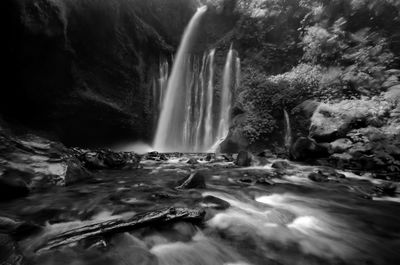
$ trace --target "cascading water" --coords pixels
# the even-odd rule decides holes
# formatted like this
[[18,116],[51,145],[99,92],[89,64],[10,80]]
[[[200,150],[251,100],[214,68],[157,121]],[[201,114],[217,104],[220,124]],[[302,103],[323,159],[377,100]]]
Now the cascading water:
[[[238,88],[240,81],[240,59],[231,47],[228,52],[223,74],[223,80],[219,106],[215,105],[214,80],[215,49],[206,52],[200,61],[197,56],[189,56],[190,46],[201,19],[207,8],[202,6],[194,15],[185,31],[183,38],[173,65],[171,74],[168,80],[168,63],[160,64],[160,99],[164,97],[159,118],[154,145],[155,150],[163,152],[203,152],[210,151],[213,146],[226,136],[229,130],[233,86]],[[212,114],[218,112],[219,116]],[[168,82],[167,86],[163,85]]]
[[201,151],[202,147],[202,135],[204,110],[205,94],[205,69],[207,61],[205,60],[207,59],[205,54],[204,53],[201,69],[199,76],[199,104],[196,105],[199,106],[198,113],[198,117],[195,135],[194,137],[195,143],[194,150],[198,150]]
[[235,86],[236,88],[240,87],[241,71],[241,62],[239,57],[237,57],[236,60],[236,82]]
[[185,84],[185,78],[187,73],[188,63],[187,59],[188,57],[189,51],[202,17],[208,9],[204,6],[199,8],[192,18],[184,33],[180,46],[178,50],[169,80],[168,81],[168,85],[160,117],[158,123],[154,146],[156,150],[164,152],[173,151],[188,151],[188,147],[183,145],[182,141],[184,134],[185,114],[187,110],[184,109],[185,105],[187,90]]
[[211,50],[208,56],[209,60],[208,59],[209,67],[209,75],[207,87],[207,105],[205,123],[205,133],[203,145],[205,148],[209,149],[212,145],[214,141],[213,128],[213,121],[212,117],[213,107],[213,101],[214,85],[213,81],[214,77],[214,61],[215,49]]
[[159,77],[157,81],[156,78],[153,78],[152,85],[152,103],[154,116],[153,116],[155,124],[156,127],[158,119],[160,113],[161,113],[164,95],[166,90],[167,86],[169,71],[169,64],[167,60],[161,62],[159,68]]
[[284,143],[287,150],[291,147],[292,140],[291,129],[290,120],[288,112],[284,109],[285,127],[285,134]]
[[160,64],[159,76],[160,74],[159,81],[159,94],[158,96],[159,112],[161,112],[162,104],[165,92],[165,91],[167,88],[168,83],[169,67],[168,61],[165,61]]
[[227,56],[225,65],[223,73],[223,83],[221,99],[220,116],[219,125],[217,134],[218,140],[226,137],[229,131],[230,115],[231,110],[232,94],[232,74],[233,52],[232,45]]

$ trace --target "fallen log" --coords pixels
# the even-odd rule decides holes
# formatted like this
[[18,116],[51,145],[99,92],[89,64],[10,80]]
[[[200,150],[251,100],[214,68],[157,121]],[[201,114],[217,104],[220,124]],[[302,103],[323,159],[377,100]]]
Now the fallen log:
[[43,244],[36,248],[37,252],[49,250],[61,246],[70,244],[81,240],[98,236],[102,236],[129,231],[146,226],[154,226],[163,224],[167,222],[176,221],[181,221],[200,222],[204,219],[205,211],[201,209],[178,208],[172,207],[170,208],[147,212],[133,216],[132,218],[126,219],[115,219],[82,226],[59,234],[52,237]]

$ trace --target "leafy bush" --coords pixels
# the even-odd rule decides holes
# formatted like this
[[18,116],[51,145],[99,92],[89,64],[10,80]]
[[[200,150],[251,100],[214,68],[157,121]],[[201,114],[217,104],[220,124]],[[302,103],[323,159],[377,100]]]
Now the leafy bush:
[[240,126],[243,133],[248,139],[251,144],[262,139],[272,132],[277,126],[278,120],[282,119],[283,108],[289,109],[293,108],[305,100],[311,97],[313,93],[318,87],[320,75],[320,71],[318,67],[314,67],[309,65],[300,65],[290,72],[280,75],[270,77],[264,74],[252,67],[245,68],[241,88],[238,99],[240,103],[243,107],[247,114],[247,118]]

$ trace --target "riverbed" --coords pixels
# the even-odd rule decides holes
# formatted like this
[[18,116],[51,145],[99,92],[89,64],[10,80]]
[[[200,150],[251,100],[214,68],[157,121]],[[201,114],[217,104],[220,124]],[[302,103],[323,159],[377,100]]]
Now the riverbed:
[[[306,177],[312,172],[325,169],[288,162],[289,167],[282,169],[271,168],[272,161],[250,167],[240,168],[230,162],[219,160],[205,161],[203,156],[190,155],[200,162],[188,165],[189,156],[170,157],[167,161],[142,160],[140,169],[104,170],[96,171],[93,179],[65,187],[54,187],[31,194],[27,197],[0,204],[3,215],[35,223],[43,227],[41,231],[17,242],[19,247],[29,263],[42,265],[59,264],[158,264],[163,265],[182,264],[193,265],[244,264],[400,264],[400,193],[390,196],[364,196],[387,181],[370,178],[369,174],[359,175],[349,172],[341,172],[340,177],[332,177],[323,182],[316,182]],[[138,214],[170,207],[180,207],[205,210],[205,216],[201,223],[181,221],[146,226],[127,231],[100,236],[41,251],[37,248],[52,236],[79,227],[114,219],[129,219]],[[206,187],[184,189],[178,188],[178,181],[196,172],[204,177]]]

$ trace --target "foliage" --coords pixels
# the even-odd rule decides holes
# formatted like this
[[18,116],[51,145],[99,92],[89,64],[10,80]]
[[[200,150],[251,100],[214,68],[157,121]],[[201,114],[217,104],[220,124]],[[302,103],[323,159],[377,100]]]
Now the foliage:
[[243,133],[251,143],[256,142],[272,132],[277,126],[278,121],[282,118],[283,108],[290,109],[311,97],[313,93],[318,87],[320,76],[320,68],[304,64],[295,68],[290,72],[280,75],[270,77],[251,67],[246,68],[243,77],[241,89],[239,96],[239,102],[243,107],[247,114],[247,119],[241,126]]
[[238,0],[240,16],[232,33],[231,38],[242,59],[243,77],[241,90],[238,100],[244,107],[247,114],[246,124],[241,125],[246,136],[253,142],[271,135],[280,123],[283,108],[292,109],[303,101],[308,99],[325,102],[372,98],[384,92],[384,83],[392,77],[387,70],[400,67],[400,31],[400,1],[391,0],[246,0]]

